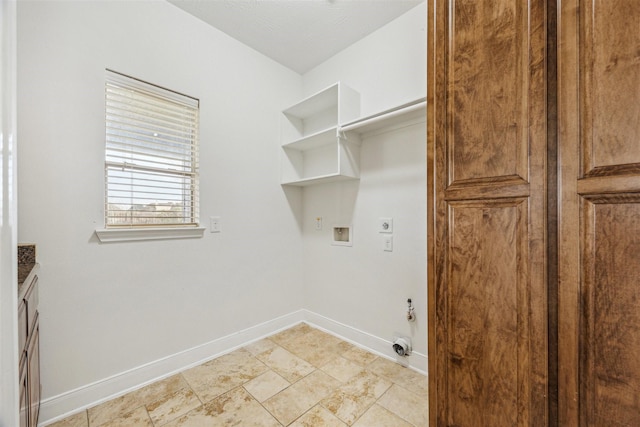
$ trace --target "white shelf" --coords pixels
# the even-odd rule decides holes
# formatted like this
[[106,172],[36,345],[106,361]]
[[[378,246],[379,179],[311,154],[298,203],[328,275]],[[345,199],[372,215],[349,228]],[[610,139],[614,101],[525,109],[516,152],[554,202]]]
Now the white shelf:
[[309,150],[330,144],[335,144],[335,141],[338,135],[338,126],[333,126],[335,127],[320,131],[296,140],[283,144],[283,148],[302,150]]
[[344,181],[351,180],[356,180],[359,178],[336,173],[331,174],[321,175],[309,178],[301,179],[289,182],[283,182],[282,185],[297,186],[303,187],[311,185],[324,183]]
[[421,98],[410,102],[346,123],[339,128],[340,134],[352,132],[362,135],[374,133],[381,130],[388,130],[412,124],[426,121],[426,98]]
[[337,107],[337,103],[339,88],[339,83],[335,83],[327,88],[314,94],[286,109],[282,112],[287,116],[299,119],[306,119],[314,116],[333,107]]
[[345,179],[357,179],[359,175],[359,138],[341,139],[338,133],[339,124],[359,117],[360,97],[358,93],[344,84],[338,82],[284,110],[281,131],[282,148],[281,183],[285,185],[293,185],[302,186]]
[[286,185],[303,186],[343,180],[359,179],[359,161],[361,137],[388,130],[426,121],[426,99],[422,98],[358,119],[360,103],[359,94],[344,84],[338,82],[288,108],[283,111],[283,122],[281,130],[282,149],[281,184]]

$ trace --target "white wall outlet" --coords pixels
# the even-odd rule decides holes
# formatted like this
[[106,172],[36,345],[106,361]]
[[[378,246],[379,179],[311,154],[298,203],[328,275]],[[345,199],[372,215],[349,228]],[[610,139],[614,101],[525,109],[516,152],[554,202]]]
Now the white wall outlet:
[[322,217],[320,216],[316,217],[315,218],[315,230],[317,231],[321,231],[322,229]]
[[384,237],[383,235],[383,250],[388,252],[392,252],[393,250],[393,236],[389,235],[385,235]]
[[210,233],[217,233],[221,232],[221,224],[220,217],[218,216],[211,216],[210,219]]
[[381,233],[392,233],[393,231],[393,219],[388,217],[380,217],[378,221],[379,225],[377,230]]

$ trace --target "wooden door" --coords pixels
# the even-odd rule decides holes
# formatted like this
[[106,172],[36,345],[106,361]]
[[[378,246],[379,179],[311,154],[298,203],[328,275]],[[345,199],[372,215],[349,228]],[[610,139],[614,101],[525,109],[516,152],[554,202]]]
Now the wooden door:
[[545,0],[430,0],[428,24],[428,180],[429,220],[428,229],[430,426],[491,427],[510,426],[543,426],[548,424],[547,379],[546,201]]
[[640,3],[636,0],[565,0],[559,12],[559,67],[559,113],[561,181],[559,207],[559,426],[640,426]]

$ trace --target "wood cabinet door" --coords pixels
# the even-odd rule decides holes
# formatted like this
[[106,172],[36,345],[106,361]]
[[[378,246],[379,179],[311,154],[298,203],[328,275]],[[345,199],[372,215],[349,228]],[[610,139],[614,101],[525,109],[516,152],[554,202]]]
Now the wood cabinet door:
[[28,377],[27,372],[28,374],[27,362],[26,358],[21,357],[21,361],[19,370],[20,386],[19,390],[20,398],[20,406],[19,411],[20,427],[28,427],[29,423],[29,400]]
[[640,426],[640,3],[636,0],[565,0],[559,11],[559,57],[558,68],[561,181],[559,207],[559,426]]
[[545,0],[430,0],[428,26],[428,193],[430,218],[428,229],[430,426],[482,427],[543,426],[548,424],[547,379],[546,201]]
[[38,313],[36,312],[34,320],[34,326],[29,340],[29,344],[27,350],[28,378],[29,402],[29,425],[34,427],[38,425],[41,393],[40,374],[39,332],[39,326]]

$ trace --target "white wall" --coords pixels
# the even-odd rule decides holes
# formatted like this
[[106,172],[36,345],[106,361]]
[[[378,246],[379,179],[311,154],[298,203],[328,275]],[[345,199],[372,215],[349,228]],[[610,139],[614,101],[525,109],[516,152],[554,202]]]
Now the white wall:
[[18,426],[19,393],[18,364],[17,285],[17,172],[16,77],[16,3],[1,1],[0,6],[0,385],[0,426]]
[[[415,355],[412,365],[426,372],[427,333],[426,322],[426,124],[421,123],[390,132],[364,138],[361,148],[361,176],[359,181],[307,187],[303,188],[303,229],[305,257],[306,307],[313,312],[384,340],[391,340],[396,332],[412,337],[414,348],[421,356]],[[426,7],[423,3],[381,29],[343,51],[303,76],[305,93],[310,94],[340,79],[361,93],[362,115],[367,115],[426,96]],[[330,246],[332,223],[353,224],[354,241],[352,247]],[[393,252],[384,252],[378,226],[378,217],[393,217]],[[412,298],[417,316],[416,323],[408,323],[404,317],[407,298]],[[314,221],[317,216],[323,217],[323,232],[316,231]]]
[[[22,146],[20,161],[20,241],[37,243],[37,257],[42,266],[40,280],[41,368],[44,400],[60,395],[300,309],[302,305],[300,227],[296,219],[301,208],[299,197],[284,194],[279,184],[279,112],[301,96],[301,77],[163,1],[141,2],[43,2],[18,2],[18,112]],[[106,67],[201,99],[201,219],[221,215],[222,232],[199,239],[99,244],[93,230],[103,227],[104,95],[104,71]]]
[[361,94],[361,113],[365,116],[414,99],[426,96],[426,3],[423,2],[385,26],[337,54],[303,76],[304,90],[305,95],[310,95],[337,81],[343,81]]

